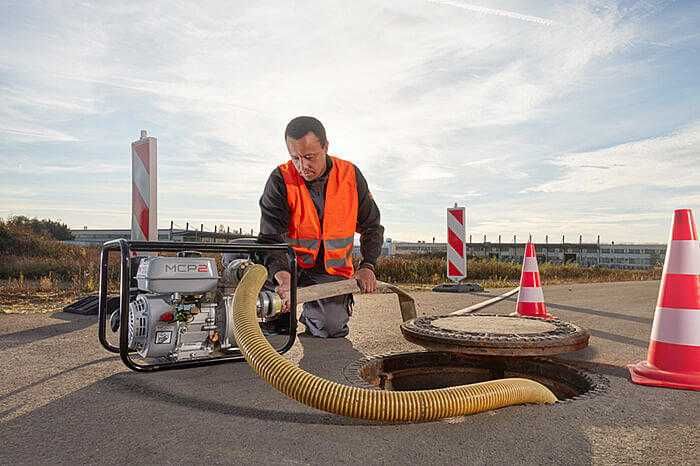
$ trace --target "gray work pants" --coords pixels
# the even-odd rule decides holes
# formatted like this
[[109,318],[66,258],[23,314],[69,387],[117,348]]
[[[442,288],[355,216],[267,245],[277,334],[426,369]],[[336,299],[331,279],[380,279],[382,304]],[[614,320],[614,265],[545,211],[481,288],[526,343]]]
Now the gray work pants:
[[[305,303],[299,321],[305,325],[308,333],[315,337],[326,338],[343,338],[349,333],[348,322],[352,312],[353,298],[352,294],[348,294]],[[343,280],[343,277],[322,274],[301,270],[299,274],[298,286],[306,286]]]

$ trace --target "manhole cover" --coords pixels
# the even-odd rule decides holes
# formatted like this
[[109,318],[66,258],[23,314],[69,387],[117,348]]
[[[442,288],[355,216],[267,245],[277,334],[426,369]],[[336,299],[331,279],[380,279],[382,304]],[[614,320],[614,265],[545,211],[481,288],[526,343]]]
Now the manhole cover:
[[499,316],[491,316],[485,315],[475,319],[465,319],[459,316],[450,316],[436,319],[431,322],[432,326],[437,327],[443,330],[473,333],[487,333],[496,335],[519,334],[536,334],[556,330],[556,326],[550,322],[539,320],[530,320],[514,318],[503,318]]
[[424,316],[404,322],[400,327],[405,338],[409,341],[434,351],[449,351],[462,353],[510,356],[532,356],[551,355],[574,351],[584,348],[588,345],[589,335],[587,331],[573,324],[556,319],[546,320],[536,318],[499,315],[482,315],[441,316]]
[[398,391],[429,389],[436,389],[512,377],[525,378],[537,381],[548,387],[560,401],[576,399],[584,395],[588,395],[604,390],[607,385],[607,380],[599,375],[587,373],[560,361],[543,358],[515,358],[495,356],[483,356],[449,352],[419,352],[415,353],[399,353],[370,357],[354,362],[345,368],[345,377],[351,384],[367,388]]

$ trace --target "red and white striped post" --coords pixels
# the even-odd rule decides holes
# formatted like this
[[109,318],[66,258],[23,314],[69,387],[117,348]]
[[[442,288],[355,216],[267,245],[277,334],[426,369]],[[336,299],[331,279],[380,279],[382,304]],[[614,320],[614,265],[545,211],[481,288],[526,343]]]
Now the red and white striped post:
[[147,136],[146,130],[142,130],[140,139],[131,144],[132,152],[132,213],[131,240],[158,241],[157,217],[157,138]]
[[650,338],[647,360],[628,366],[631,374],[632,381],[638,384],[690,390],[700,390],[700,243],[691,209],[675,210],[673,224],[666,254]]
[[447,230],[448,236],[447,259],[447,277],[451,280],[458,283],[466,277],[467,269],[466,256],[465,235],[466,231],[465,224],[465,207],[458,207],[455,202],[454,208],[447,208]]

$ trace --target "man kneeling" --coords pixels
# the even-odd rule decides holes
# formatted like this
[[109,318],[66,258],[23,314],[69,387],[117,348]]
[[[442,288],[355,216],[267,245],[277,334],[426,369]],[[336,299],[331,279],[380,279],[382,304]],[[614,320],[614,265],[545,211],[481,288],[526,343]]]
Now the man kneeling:
[[[260,200],[261,220],[259,240],[264,243],[287,242],[292,246],[296,254],[299,273],[298,286],[306,286],[356,277],[362,292],[375,292],[377,284],[374,269],[381,250],[384,229],[380,223],[380,212],[369,191],[365,178],[352,163],[328,154],[328,142],[325,129],[319,120],[302,115],[290,121],[285,131],[285,141],[291,159],[280,165],[271,173]],[[300,322],[304,324],[309,335],[323,338],[347,336],[349,330],[347,324],[352,311],[352,294],[304,303]],[[286,259],[279,255],[270,255],[265,263],[276,285],[276,291],[283,298],[285,310],[289,312],[289,299],[291,276]],[[360,248],[362,260],[355,272],[352,261],[354,232],[360,233]],[[282,318],[277,326],[283,328],[289,323]]]

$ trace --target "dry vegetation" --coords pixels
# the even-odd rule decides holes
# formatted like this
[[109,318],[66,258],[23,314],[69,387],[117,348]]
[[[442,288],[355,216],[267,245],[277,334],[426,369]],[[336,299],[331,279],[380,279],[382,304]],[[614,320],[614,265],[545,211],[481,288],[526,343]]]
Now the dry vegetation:
[[[446,272],[446,257],[432,255],[405,255],[380,258],[377,271],[381,279],[389,282],[422,285],[432,285],[447,281]],[[544,263],[539,266],[542,281],[544,285],[564,283],[579,283],[625,281],[654,280],[660,278],[660,268],[644,270],[629,270],[583,267],[573,263],[563,264]],[[468,259],[468,280],[477,282],[486,287],[505,287],[518,285],[521,272],[521,264],[490,259],[475,259]]]
[[[0,312],[22,312],[26,309],[35,308],[47,311],[55,310],[83,295],[97,291],[99,278],[99,248],[73,246],[54,240],[44,233],[32,231],[27,225],[16,225],[0,220]],[[377,269],[378,277],[384,281],[415,286],[429,286],[447,281],[445,258],[431,255],[407,255],[380,258]],[[574,264],[541,264],[540,268],[543,284],[583,282],[602,282],[659,279],[661,269],[641,270],[624,270],[582,267]],[[520,275],[520,264],[490,260],[473,259],[468,261],[468,279],[479,283],[486,287],[498,287],[517,286]],[[115,284],[119,273],[114,266],[110,272],[110,281]]]
[[98,286],[99,248],[87,248],[69,245],[53,239],[47,233],[34,231],[30,225],[7,222],[0,220],[0,312],[20,312],[28,306],[52,310],[74,301],[77,297],[96,291]]

